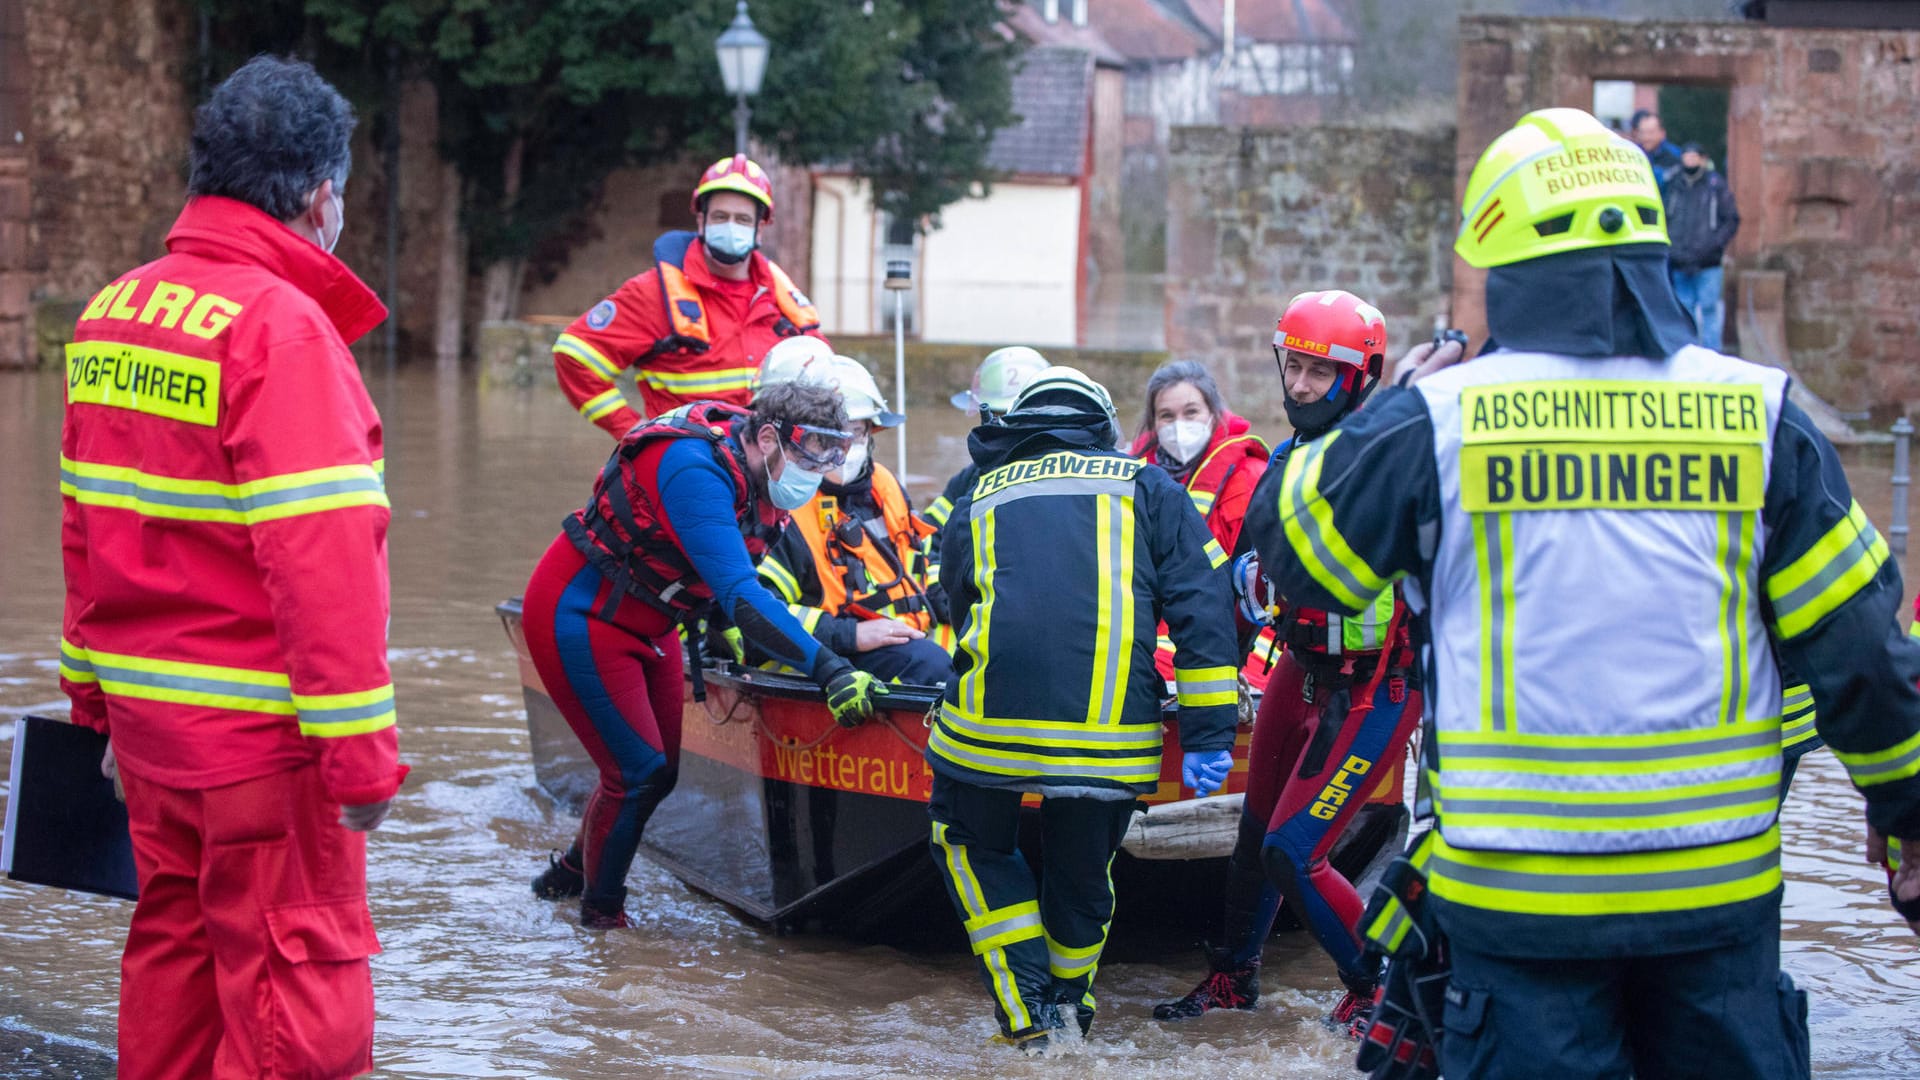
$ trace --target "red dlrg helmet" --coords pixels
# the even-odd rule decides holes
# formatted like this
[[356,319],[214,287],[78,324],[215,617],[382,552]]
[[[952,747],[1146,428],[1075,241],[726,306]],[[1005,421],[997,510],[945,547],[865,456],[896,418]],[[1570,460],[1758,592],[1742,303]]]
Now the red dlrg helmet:
[[718,191],[732,191],[745,195],[759,203],[764,209],[763,220],[772,221],[774,202],[770,179],[762,168],[743,154],[736,154],[717,161],[703,173],[693,193],[691,204],[694,215],[700,215],[705,197]]
[[1277,322],[1273,343],[1276,359],[1284,374],[1287,352],[1331,360],[1343,368],[1341,375],[1322,401],[1301,403],[1287,396],[1283,401],[1294,427],[1313,433],[1323,429],[1359,406],[1383,372],[1387,340],[1384,318],[1378,310],[1352,293],[1337,289],[1302,293],[1292,299]]

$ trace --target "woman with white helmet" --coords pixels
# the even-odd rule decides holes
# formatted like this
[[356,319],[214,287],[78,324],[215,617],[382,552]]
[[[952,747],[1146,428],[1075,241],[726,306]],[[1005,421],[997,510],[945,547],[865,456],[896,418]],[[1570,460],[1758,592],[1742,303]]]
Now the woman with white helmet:
[[831,385],[841,392],[853,441],[842,467],[827,474],[815,499],[799,509],[759,566],[759,575],[821,643],[873,675],[896,682],[938,686],[953,677],[951,659],[941,641],[950,639],[946,603],[927,547],[933,528],[915,516],[898,479],[872,457],[871,442],[874,431],[898,426],[905,418],[889,410],[871,374],[857,361],[841,355],[805,356],[775,348],[762,372],[762,386],[779,381],[810,381]]

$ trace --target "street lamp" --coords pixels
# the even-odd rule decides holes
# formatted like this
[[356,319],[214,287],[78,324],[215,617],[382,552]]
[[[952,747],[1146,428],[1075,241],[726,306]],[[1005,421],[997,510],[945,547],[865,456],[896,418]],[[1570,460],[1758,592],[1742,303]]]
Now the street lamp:
[[761,87],[770,49],[769,41],[757,31],[748,14],[747,0],[738,0],[735,18],[714,44],[726,91],[736,97],[735,122],[735,153],[747,154],[747,134],[750,111],[746,98],[757,95]]

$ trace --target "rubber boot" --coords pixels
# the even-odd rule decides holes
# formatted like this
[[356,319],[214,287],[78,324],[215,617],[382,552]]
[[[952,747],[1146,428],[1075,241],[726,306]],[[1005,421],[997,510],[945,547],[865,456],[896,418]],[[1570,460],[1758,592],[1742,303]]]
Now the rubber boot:
[[584,878],[581,868],[581,854],[577,840],[566,854],[550,853],[550,866],[532,880],[532,889],[535,896],[544,899],[560,899],[580,896],[584,889]]
[[1155,1005],[1153,1015],[1156,1020],[1165,1021],[1189,1019],[1219,1008],[1250,1010],[1254,1008],[1259,996],[1258,978],[1260,962],[1257,956],[1236,966],[1225,949],[1210,949],[1208,953],[1209,973],[1193,990],[1180,999]]
[[601,930],[628,928],[634,925],[633,919],[624,911],[624,902],[627,892],[626,887],[621,887],[614,896],[599,900],[582,896],[580,917],[582,929]]

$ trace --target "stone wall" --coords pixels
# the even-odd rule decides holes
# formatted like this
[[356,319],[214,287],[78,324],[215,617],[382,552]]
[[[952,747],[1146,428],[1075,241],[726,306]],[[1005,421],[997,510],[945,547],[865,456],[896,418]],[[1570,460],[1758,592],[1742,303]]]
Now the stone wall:
[[[1527,110],[1552,106],[1591,106],[1594,79],[1722,84],[1731,87],[1726,174],[1741,208],[1742,227],[1732,247],[1727,289],[1729,326],[1743,318],[1742,267],[1785,273],[1785,354],[1767,346],[1762,334],[1741,343],[1753,359],[1792,367],[1813,390],[1844,410],[1920,408],[1920,365],[1912,361],[1920,335],[1920,276],[1914,269],[1920,230],[1920,32],[1782,29],[1753,25],[1472,17],[1461,20],[1457,180],[1463,183],[1480,151]],[[1455,275],[1456,322],[1477,332],[1483,326],[1484,276],[1461,265]]]
[[1170,151],[1167,311],[1168,348],[1175,355],[1208,363],[1236,411],[1278,414],[1281,391],[1270,346],[1274,324],[1287,299],[1302,291],[1337,287],[1350,290],[1380,308],[1387,318],[1391,353],[1431,334],[1434,317],[1445,310],[1450,282],[1453,133],[1349,128],[1246,130],[1206,127],[1173,129]]
[[194,59],[193,6],[188,0],[144,0],[115,4],[76,4],[68,0],[22,0],[10,15],[6,63],[14,72],[25,66],[23,117],[4,134],[10,145],[0,166],[0,368],[35,362],[32,326],[36,306],[85,299],[125,270],[162,254],[165,234],[180,206],[191,108],[187,77]]

